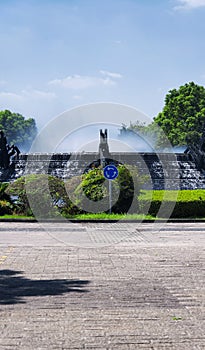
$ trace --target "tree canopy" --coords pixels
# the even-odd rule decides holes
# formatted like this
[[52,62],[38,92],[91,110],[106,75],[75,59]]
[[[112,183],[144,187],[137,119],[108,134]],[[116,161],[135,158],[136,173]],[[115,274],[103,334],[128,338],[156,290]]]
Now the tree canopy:
[[5,111],[0,111],[0,129],[3,130],[7,138],[8,143],[12,143],[19,147],[21,149],[25,150],[25,151],[29,150],[30,147],[37,133],[37,129],[35,121],[33,118],[25,119],[21,114],[17,113],[12,113],[12,112],[8,110],[3,110]]
[[[194,83],[195,82],[191,82],[179,87],[179,89],[173,89],[169,91],[165,98],[165,105],[163,109],[154,120],[153,125],[158,124],[168,138],[170,142],[173,146],[180,146],[185,145],[188,143],[196,143],[202,135],[203,130],[205,126],[205,88]],[[157,146],[164,146],[165,140],[163,133],[160,133],[157,142]]]
[[195,82],[191,82],[179,87],[179,89],[173,89],[168,92],[165,98],[165,104],[162,111],[153,120],[153,122],[148,125],[139,121],[131,122],[129,126],[122,125],[122,132],[128,132],[133,131],[152,140],[154,143],[155,148],[160,149],[166,148],[170,146],[184,146],[188,144],[197,144],[199,141],[205,128],[205,88],[194,83]]

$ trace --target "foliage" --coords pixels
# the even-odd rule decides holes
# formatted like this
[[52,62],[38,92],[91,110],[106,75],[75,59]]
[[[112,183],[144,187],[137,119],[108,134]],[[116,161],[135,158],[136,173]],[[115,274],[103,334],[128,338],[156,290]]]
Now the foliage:
[[82,177],[80,176],[76,176],[69,179],[64,183],[66,192],[66,197],[65,204],[62,208],[61,211],[62,215],[66,216],[70,216],[80,214],[85,212],[79,208],[78,205],[79,202],[75,193],[77,188],[81,182],[82,181]]
[[110,213],[112,214],[106,213],[83,213],[85,214],[80,214],[73,216],[69,216],[74,220],[85,220],[93,221],[91,220],[101,221],[106,220],[104,221],[109,221],[128,220],[145,220],[143,219],[150,220],[155,220],[156,218],[149,215],[139,214],[118,214]]
[[[140,192],[142,181],[143,183],[142,178],[140,179],[138,172],[136,167],[134,167],[127,165],[119,165],[118,168],[118,176],[114,182],[114,186],[119,189],[119,195],[117,200],[112,209],[113,213],[127,213],[129,211],[137,213],[138,209],[138,197]],[[132,205],[132,210],[131,208]]]
[[4,200],[0,200],[0,215],[3,216],[1,215],[12,214],[13,212],[13,206],[11,202],[9,201]]
[[7,193],[14,196],[18,197],[17,204],[17,208],[16,212],[26,215],[30,216],[32,215],[40,217],[47,218],[54,216],[59,216],[59,212],[63,206],[67,206],[68,197],[67,197],[63,181],[55,177],[49,175],[41,174],[33,174],[18,178],[17,180],[12,183],[10,183],[7,189]]
[[[82,181],[77,187],[75,191],[75,202],[77,206],[88,212],[109,212],[109,182],[104,178],[103,173],[103,169],[100,167],[91,170],[86,174],[83,175]],[[140,192],[141,186],[145,179],[143,177],[139,177],[136,167],[132,167],[127,165],[118,165],[118,169],[119,175],[115,180],[112,180],[112,213],[124,213],[128,212],[131,206],[133,211],[137,212],[138,208],[138,202],[137,198]]]
[[[27,215],[32,215],[44,218],[62,215],[69,217],[69,216],[82,214],[86,212],[92,212],[92,206],[102,208],[103,211],[109,211],[108,182],[104,177],[102,168],[95,168],[82,176],[77,176],[70,179],[65,182],[53,176],[35,174],[24,176],[9,184],[7,191],[8,194],[17,197],[15,213]],[[123,213],[128,211],[133,202],[137,203],[134,208],[138,208],[137,197],[139,193],[142,179],[135,179],[135,189],[134,191],[133,178],[138,176],[136,169],[129,169],[122,165],[118,165],[119,175],[117,179],[112,182],[112,190],[113,206],[112,211],[116,213]],[[104,204],[104,210],[102,204]]]
[[9,184],[7,183],[1,183],[0,181],[0,215],[12,214],[14,206],[13,205],[12,201],[10,197],[6,192],[6,190]]
[[205,127],[205,88],[194,83],[195,82],[191,82],[179,87],[179,89],[173,89],[168,92],[165,98],[165,104],[163,110],[154,118],[153,122],[147,125],[141,121],[130,122],[130,126],[122,125],[121,134],[132,131],[140,135],[147,137],[148,140],[151,139],[156,149],[160,149],[169,148],[171,143],[172,146],[184,146],[188,144],[197,144]]
[[9,185],[9,183],[7,182],[0,182],[0,200],[10,200],[10,196],[6,193],[6,190]]
[[141,191],[141,193],[139,199],[142,200],[151,200],[149,199],[162,201],[165,197],[170,201],[175,201],[175,200],[179,201],[183,201],[190,202],[200,200],[205,200],[205,190],[201,189],[197,189],[199,190],[145,190]]
[[13,214],[13,212],[10,214],[6,214],[2,215],[4,216],[0,215],[0,220],[2,221],[6,220],[4,221],[22,221],[22,222],[26,221],[31,222],[36,221],[35,218],[34,218],[31,216],[22,215],[18,214]]
[[120,137],[122,136],[126,137],[127,136],[131,136],[136,138],[136,141],[141,139],[139,139],[139,137],[145,140],[150,147],[159,148],[158,144],[158,140],[163,136],[166,141],[166,148],[171,146],[169,143],[169,146],[167,142],[168,140],[162,129],[156,124],[158,123],[153,122],[149,124],[136,120],[138,121],[132,122],[131,121],[129,126],[127,126],[123,124],[121,129],[120,130]]
[[103,175],[103,171],[101,167],[97,168],[94,168],[87,173],[82,176],[81,180],[78,185],[75,189],[73,198],[75,203],[78,208],[81,208],[82,212],[99,212],[104,211],[105,206],[108,202],[108,189],[106,185],[105,179]]
[[170,213],[169,207],[175,204],[174,208],[171,214],[171,218],[180,218],[201,217],[205,217],[205,190],[196,190],[166,191],[161,191],[158,190],[154,191],[143,191],[139,198],[140,204],[141,213],[143,213],[145,207],[147,213],[147,204],[149,207],[148,214],[156,217],[162,204],[165,211],[160,210],[160,216],[167,218],[167,213]]
[[128,131],[133,131],[140,134],[144,134],[146,129],[146,125],[147,126],[145,122],[142,122],[138,120],[134,122],[130,121],[130,125],[128,126],[127,126],[124,124],[122,124],[121,133]]
[[[83,183],[80,176],[73,178],[64,185],[63,181],[52,176],[44,175],[29,175],[18,179],[12,183],[2,183],[0,187],[0,215],[13,214],[32,216],[32,214],[38,215],[38,218],[58,218],[60,214],[72,218],[101,220],[105,219],[109,220],[132,219],[153,219],[153,217],[159,218],[158,215],[159,209],[163,205],[164,211],[160,209],[160,217],[169,218],[169,206],[174,206],[174,210],[171,214],[171,218],[197,218],[201,217],[205,218],[205,190],[189,190],[173,191],[169,190],[165,191],[155,190],[156,191],[146,190],[140,190],[143,180],[134,194],[136,199],[135,213],[132,213],[127,206],[123,207],[123,204],[128,203],[130,199],[135,200],[133,195],[132,188],[128,189],[127,184],[123,184],[123,179],[127,180],[123,170],[124,166],[121,166],[119,178],[119,183],[114,185],[115,179],[113,182],[113,188],[121,186],[121,198],[119,202],[114,204],[112,210],[112,216],[105,212],[94,214],[85,214],[86,210],[80,210],[70,198],[71,191],[79,193]],[[98,168],[91,171],[82,177],[91,180],[86,182],[85,190],[90,198],[94,198],[93,202],[97,204],[98,202],[97,198],[101,198],[108,188],[98,191],[95,185],[92,189],[92,184],[95,184],[94,174],[96,174],[96,181],[100,180],[100,184],[105,186],[105,180],[101,182],[102,169]],[[34,209],[34,213],[32,213],[29,203],[28,197],[33,198],[32,205]],[[16,204],[12,202],[10,196],[16,196],[18,200]],[[48,184],[50,195],[46,190],[46,182]],[[117,193],[119,201],[119,190]]]
[[[165,105],[163,109],[154,120],[153,125],[156,123],[162,130],[167,136],[169,140],[173,146],[182,146],[188,143],[196,143],[202,135],[202,131],[205,125],[205,87],[197,85],[193,82],[191,82],[179,87],[179,89],[173,89],[169,91],[165,98]],[[157,143],[158,147],[166,146],[166,139],[163,133],[161,133],[158,138]]]
[[7,138],[8,143],[12,143],[19,147],[20,149],[29,150],[30,147],[37,133],[37,129],[35,121],[33,118],[25,119],[21,114],[17,113],[12,113],[12,112],[8,110],[3,110],[5,111],[0,111],[0,127],[4,132]]
[[79,193],[81,196],[81,192],[83,191],[86,197],[95,202],[96,202],[102,199],[107,193],[105,186],[101,186],[104,184],[105,180],[104,175],[103,177],[103,172],[102,168],[96,168],[91,170],[87,173],[83,175],[82,180],[82,181],[78,187],[77,192],[75,193]]

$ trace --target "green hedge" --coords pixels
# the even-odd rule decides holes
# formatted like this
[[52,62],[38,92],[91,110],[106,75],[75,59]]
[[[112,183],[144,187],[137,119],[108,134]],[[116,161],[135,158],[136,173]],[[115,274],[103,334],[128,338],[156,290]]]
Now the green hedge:
[[140,212],[154,216],[167,217],[176,218],[205,217],[205,190],[192,190],[170,191],[158,191],[143,191],[139,197],[140,207]]
[[[59,216],[61,214],[66,216],[84,213],[69,198],[70,193],[78,186],[81,179],[77,177],[71,179],[65,183],[57,178],[45,175],[27,175],[26,180],[27,187],[25,190],[25,177],[20,178],[9,184],[2,183],[0,187],[0,215],[16,213],[27,215],[32,214],[27,195],[34,201],[32,208],[35,208],[35,214],[37,213],[39,217]],[[144,190],[136,198],[135,214],[140,214],[149,215],[160,218],[196,218],[205,217],[205,190],[159,191],[161,190],[152,191]],[[116,207],[116,213],[120,213],[121,203],[127,204],[129,198],[128,193],[126,186],[118,208]],[[13,203],[9,195],[18,196],[18,203]],[[45,183],[49,185],[49,195],[46,191]],[[123,185],[120,186],[124,189]]]

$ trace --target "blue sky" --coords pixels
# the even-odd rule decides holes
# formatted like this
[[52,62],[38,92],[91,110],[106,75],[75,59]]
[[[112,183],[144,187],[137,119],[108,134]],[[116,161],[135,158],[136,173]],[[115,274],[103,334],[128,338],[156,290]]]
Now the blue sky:
[[0,110],[7,109],[21,113],[26,117],[34,117],[40,127],[57,115],[73,107],[85,104],[104,101],[118,103],[132,106],[143,112],[152,118],[162,110],[166,93],[173,88],[177,88],[187,82],[192,81],[201,85],[205,85],[205,51],[204,47],[205,27],[205,0],[59,0],[35,0],[31,1],[11,0],[0,0]]

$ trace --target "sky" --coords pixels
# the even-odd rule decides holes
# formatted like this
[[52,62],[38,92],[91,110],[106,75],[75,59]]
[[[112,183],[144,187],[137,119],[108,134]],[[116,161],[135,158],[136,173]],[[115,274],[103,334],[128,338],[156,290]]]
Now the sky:
[[170,89],[176,88],[188,82],[192,81],[200,85],[205,85],[205,0],[55,0],[0,0],[0,110],[8,109],[22,114],[26,118],[34,117],[39,128],[43,127],[51,119],[67,110],[82,105],[99,102],[112,102],[126,105],[136,108],[152,118],[156,116],[163,108],[165,96]]

